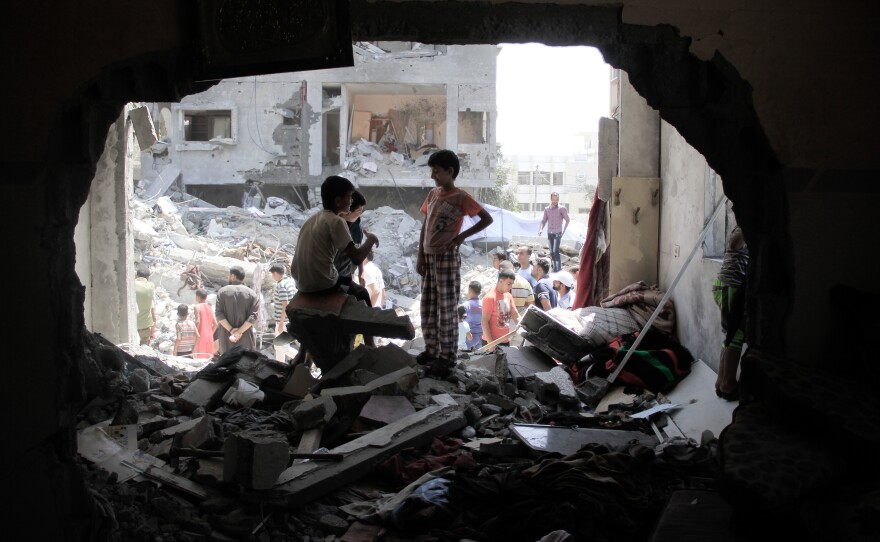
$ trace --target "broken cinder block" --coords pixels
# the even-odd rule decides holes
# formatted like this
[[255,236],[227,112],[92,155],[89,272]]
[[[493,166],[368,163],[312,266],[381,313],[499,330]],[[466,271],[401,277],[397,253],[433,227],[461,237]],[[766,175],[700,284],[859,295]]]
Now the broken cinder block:
[[279,476],[288,466],[290,453],[287,439],[285,435],[279,432],[263,430],[245,430],[227,437],[224,446],[223,480],[228,483],[233,482],[238,483],[249,489],[268,489],[273,487]]
[[573,382],[567,372],[562,367],[555,367],[547,372],[536,373],[532,391],[535,393],[537,399],[542,403],[558,403],[570,407],[577,407],[580,403]]
[[294,409],[291,415],[299,431],[303,431],[313,428],[330,421],[337,411],[337,406],[332,397],[318,397],[313,399],[300,402]]

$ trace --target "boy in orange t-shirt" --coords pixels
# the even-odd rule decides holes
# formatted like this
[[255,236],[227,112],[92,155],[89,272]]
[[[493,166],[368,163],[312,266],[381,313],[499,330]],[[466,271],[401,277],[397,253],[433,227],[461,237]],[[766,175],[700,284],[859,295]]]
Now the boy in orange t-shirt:
[[[483,340],[489,343],[502,337],[514,329],[510,324],[514,323],[518,325],[520,316],[516,309],[514,300],[510,292],[515,279],[514,271],[502,269],[499,273],[496,287],[485,295],[482,301],[482,316]],[[509,339],[499,345],[510,345]]]
[[[453,186],[460,169],[459,159],[451,150],[442,150],[432,154],[428,162],[436,187],[430,191],[420,210],[425,216],[421,230],[417,264],[417,271],[423,277],[421,297],[421,325],[426,350],[416,358],[419,363],[428,366],[429,373],[439,376],[447,374],[455,362],[458,337],[457,309],[460,293],[460,260],[459,247],[464,240],[488,227],[492,222],[492,217],[471,195]],[[465,231],[460,231],[465,215],[477,216],[481,219]]]

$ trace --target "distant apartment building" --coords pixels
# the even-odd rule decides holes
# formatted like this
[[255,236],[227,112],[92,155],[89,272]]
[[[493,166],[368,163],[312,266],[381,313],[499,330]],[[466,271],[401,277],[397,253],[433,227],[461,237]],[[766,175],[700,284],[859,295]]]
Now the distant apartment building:
[[343,175],[363,189],[373,188],[374,199],[389,198],[389,204],[400,203],[409,189],[410,200],[423,198],[424,189],[433,186],[426,163],[431,150],[444,147],[456,151],[463,162],[458,185],[470,189],[493,187],[495,181],[496,65],[497,45],[437,46],[411,42],[361,42],[354,44],[354,67],[221,80],[206,92],[188,96],[179,103],[150,104],[160,141],[142,156],[142,184],[161,187],[179,181],[189,193],[211,202],[231,198],[233,204],[244,187],[256,185],[267,195],[285,195],[292,190],[307,194],[329,175]]
[[565,206],[573,220],[585,223],[592,203],[593,195],[598,184],[598,132],[586,132],[577,135],[583,142],[582,149],[569,155],[514,155],[510,157],[511,166],[516,176],[516,191],[518,211],[528,216],[539,217],[550,203],[550,193],[557,192],[560,196],[560,205]]

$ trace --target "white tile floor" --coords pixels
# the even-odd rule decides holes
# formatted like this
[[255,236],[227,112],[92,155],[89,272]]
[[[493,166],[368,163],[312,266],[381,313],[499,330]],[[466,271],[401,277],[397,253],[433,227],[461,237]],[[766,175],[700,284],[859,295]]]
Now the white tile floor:
[[716,396],[714,388],[716,373],[701,360],[697,360],[692,366],[691,373],[675,387],[668,397],[671,402],[679,404],[683,407],[671,412],[671,419],[675,427],[668,427],[663,430],[670,436],[676,436],[676,427],[683,435],[700,442],[701,436],[704,430],[710,430],[717,438],[722,429],[728,425],[732,419],[732,412],[739,402],[729,402]]

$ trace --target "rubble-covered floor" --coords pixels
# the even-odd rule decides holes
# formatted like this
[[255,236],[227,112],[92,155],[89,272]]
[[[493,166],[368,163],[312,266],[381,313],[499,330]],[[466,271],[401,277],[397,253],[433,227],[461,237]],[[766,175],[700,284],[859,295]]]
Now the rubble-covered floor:
[[[87,351],[90,397],[78,418],[80,465],[100,505],[97,540],[291,540],[302,541],[421,540],[647,540],[671,494],[679,490],[713,491],[718,431],[728,422],[732,406],[705,395],[715,375],[701,362],[669,397],[616,386],[593,408],[560,364],[520,336],[508,347],[486,354],[462,354],[453,373],[445,379],[429,378],[412,357],[421,351],[421,340],[380,340],[378,349],[359,348],[327,373],[273,360],[270,263],[290,261],[300,225],[318,208],[303,210],[275,197],[262,209],[191,207],[164,196],[151,204],[136,200],[132,206],[137,260],[150,264],[156,289],[157,338],[150,346],[114,345],[95,334]],[[261,349],[203,361],[170,355],[178,303],[193,303],[195,288],[204,287],[212,294],[225,283],[230,265],[242,265],[247,271],[246,282],[262,292]],[[401,211],[384,207],[364,213],[363,227],[381,239],[375,255],[397,314],[408,317],[418,331],[418,278],[414,266],[420,223]],[[488,292],[497,278],[486,249],[465,245],[462,252],[462,286],[476,279]],[[566,265],[578,265],[576,254],[563,254]],[[659,412],[640,419],[636,413],[653,408]],[[533,251],[542,256],[547,248],[535,245]]]

